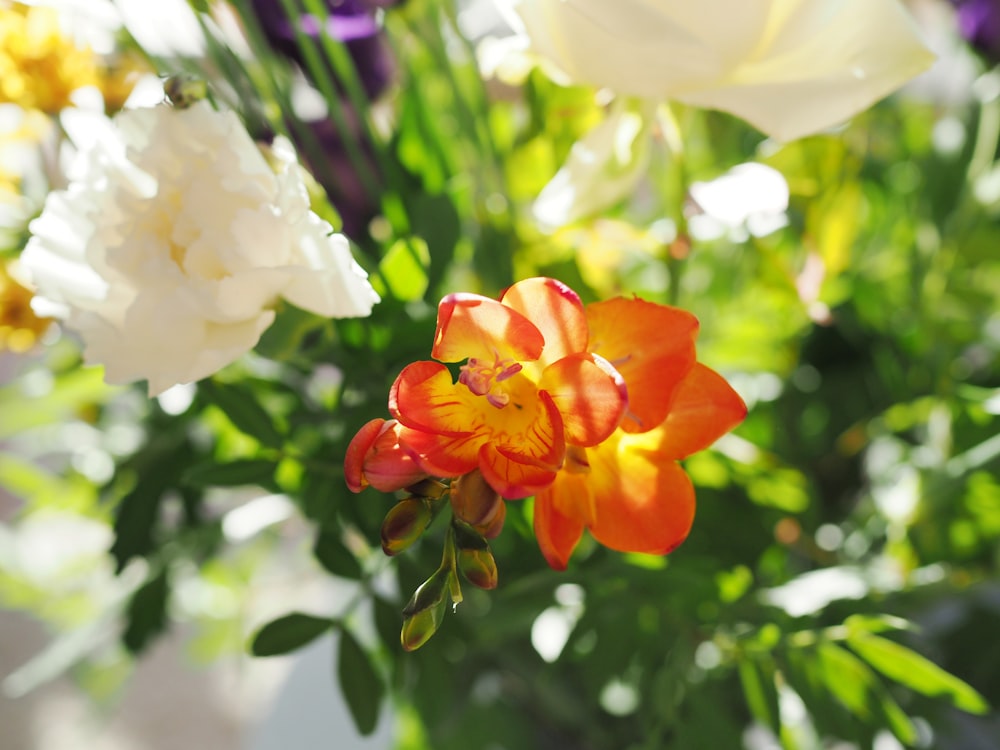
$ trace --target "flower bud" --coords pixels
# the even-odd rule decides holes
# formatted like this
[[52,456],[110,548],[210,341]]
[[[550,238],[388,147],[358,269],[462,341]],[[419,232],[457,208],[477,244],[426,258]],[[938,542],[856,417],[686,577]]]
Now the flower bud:
[[416,483],[407,487],[406,490],[415,496],[435,500],[441,498],[448,489],[448,485],[440,480],[430,477],[428,477]]
[[497,586],[498,578],[497,567],[486,538],[477,530],[457,520],[453,524],[454,536],[456,551],[456,563],[458,568],[470,583],[482,589],[492,589]]
[[427,503],[420,499],[410,497],[403,500],[393,507],[384,518],[381,530],[381,540],[382,548],[385,554],[391,556],[395,555],[412,545],[422,534],[432,520],[433,515]]
[[207,97],[208,89],[206,81],[181,74],[172,76],[164,82],[164,92],[172,105],[176,108],[183,109],[187,108]]
[[452,482],[450,492],[451,503],[455,516],[471,526],[488,526],[501,511],[504,503],[499,494],[488,484],[480,471],[477,469],[459,477]]
[[403,610],[404,619],[400,636],[402,647],[408,651],[416,650],[426,643],[438,629],[445,615],[449,585],[450,571],[439,570],[416,590]]
[[411,456],[401,445],[400,438],[402,427],[396,420],[372,419],[362,427],[349,444],[344,461],[345,477],[349,490],[359,492],[369,485],[382,492],[394,492],[425,479],[428,475],[421,470]]
[[479,588],[488,590],[496,588],[498,581],[498,572],[494,557],[488,548],[484,550],[463,549],[458,551],[456,558],[457,566],[468,581]]

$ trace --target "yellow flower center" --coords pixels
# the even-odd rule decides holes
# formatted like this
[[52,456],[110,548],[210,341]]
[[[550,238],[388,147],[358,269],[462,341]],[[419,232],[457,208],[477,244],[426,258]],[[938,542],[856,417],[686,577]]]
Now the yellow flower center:
[[497,408],[503,408],[510,403],[511,398],[509,389],[505,382],[522,370],[522,365],[511,359],[501,359],[496,352],[492,365],[486,360],[475,358],[469,358],[468,362],[460,368],[461,372],[458,382],[468,387],[471,392],[478,396],[485,396],[488,402]]

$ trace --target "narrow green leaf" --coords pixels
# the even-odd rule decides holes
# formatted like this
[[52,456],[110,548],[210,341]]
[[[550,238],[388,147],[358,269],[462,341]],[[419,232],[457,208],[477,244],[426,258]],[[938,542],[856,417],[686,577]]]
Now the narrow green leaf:
[[199,487],[212,486],[227,487],[249,485],[269,486],[273,481],[276,464],[272,461],[260,459],[246,459],[221,464],[213,462],[206,462],[193,466],[182,474],[182,483]]
[[738,667],[739,675],[746,701],[752,715],[759,723],[772,729],[776,734],[780,732],[780,719],[778,713],[778,698],[774,680],[774,665],[757,662],[746,658],[740,660]]
[[821,669],[820,675],[826,687],[837,700],[859,718],[864,721],[870,720],[872,713],[870,698],[871,689],[876,680],[875,676],[867,666],[853,655],[833,642],[821,641],[817,646]]
[[251,653],[256,656],[270,656],[288,653],[306,645],[334,626],[333,620],[295,612],[281,617],[266,624],[253,637],[250,648]]
[[857,654],[885,676],[921,694],[932,697],[941,696],[949,698],[956,707],[973,714],[986,714],[991,709],[985,698],[969,685],[922,656],[900,644],[870,633],[856,631],[849,634],[846,642]]
[[318,534],[313,551],[315,556],[324,568],[335,576],[356,580],[362,577],[362,569],[359,562],[343,543],[340,534],[332,531],[322,531]]
[[340,636],[340,644],[337,667],[340,686],[358,730],[363,735],[369,735],[374,731],[385,691],[385,686],[366,653],[352,635],[347,630],[342,630]]
[[284,442],[284,438],[275,426],[272,418],[258,402],[256,394],[246,386],[234,384],[223,384],[209,380],[203,380],[199,385],[199,391],[211,402],[222,410],[237,429],[254,438],[267,447],[280,448]]

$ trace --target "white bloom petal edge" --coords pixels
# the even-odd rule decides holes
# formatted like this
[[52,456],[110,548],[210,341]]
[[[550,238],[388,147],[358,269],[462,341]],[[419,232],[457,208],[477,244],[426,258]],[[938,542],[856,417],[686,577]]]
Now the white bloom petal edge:
[[68,189],[49,194],[42,215],[30,225],[32,236],[21,259],[38,292],[34,305],[61,311],[67,325],[82,336],[88,364],[103,364],[108,382],[123,383],[146,379],[151,397],[176,384],[196,381],[217,371],[253,347],[274,318],[279,297],[315,314],[330,317],[367,317],[379,298],[352,257],[347,241],[311,211],[304,179],[291,145],[279,138],[265,155],[232,112],[217,112],[203,101],[185,110],[162,106],[123,112],[114,119],[116,139],[103,137],[81,152]]
[[531,50],[570,81],[609,88],[618,94],[677,101],[722,110],[741,117],[775,139],[790,140],[837,125],[894,91],[933,62],[934,57],[917,34],[915,24],[898,0],[756,0],[752,2],[656,0],[494,0],[517,15],[516,29],[528,37]]

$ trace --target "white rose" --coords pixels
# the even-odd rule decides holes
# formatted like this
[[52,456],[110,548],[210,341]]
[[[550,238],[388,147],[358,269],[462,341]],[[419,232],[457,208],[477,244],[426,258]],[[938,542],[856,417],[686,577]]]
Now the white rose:
[[266,158],[233,112],[217,112],[204,101],[184,110],[163,106],[122,112],[80,156],[67,190],[50,193],[41,216],[30,224],[32,236],[21,259],[38,291],[33,307],[59,317],[84,338],[86,362],[105,365],[105,378],[113,384],[147,379],[150,395],[210,375],[251,349],[274,319],[279,297],[315,314],[330,317],[368,316],[378,297],[353,259],[346,239],[311,211],[305,184],[290,143],[278,138]]
[[670,99],[697,106],[718,109],[739,116],[775,139],[790,140],[836,125],[885,96],[931,64],[934,56],[918,38],[914,23],[897,0],[580,0],[495,0],[506,9],[513,25],[528,38],[533,51],[568,81],[606,87],[619,94],[662,100]]

